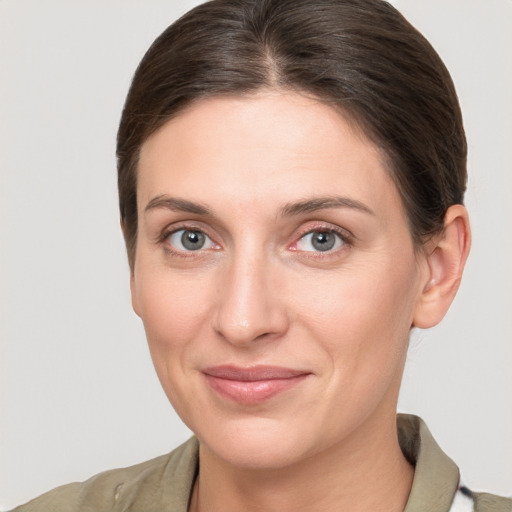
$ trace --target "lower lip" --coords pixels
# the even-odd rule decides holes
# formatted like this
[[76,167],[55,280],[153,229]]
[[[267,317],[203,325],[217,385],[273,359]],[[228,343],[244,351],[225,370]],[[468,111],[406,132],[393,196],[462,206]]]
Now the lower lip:
[[238,403],[246,405],[253,405],[260,404],[279,394],[284,392],[294,387],[303,381],[309,374],[302,374],[294,377],[249,381],[243,381],[227,379],[206,375],[206,379],[211,387],[222,396]]

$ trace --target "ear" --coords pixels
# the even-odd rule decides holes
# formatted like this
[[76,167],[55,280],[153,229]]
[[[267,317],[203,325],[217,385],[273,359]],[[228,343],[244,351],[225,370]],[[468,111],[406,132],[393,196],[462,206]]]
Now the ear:
[[437,325],[442,319],[448,310],[456,294],[459,287],[464,267],[469,253],[471,242],[471,235],[468,214],[466,208],[461,205],[452,205],[446,212],[443,232],[432,240],[431,245],[427,244],[427,273],[424,281],[424,287],[416,304],[413,320],[413,326],[425,329]]
[[[137,289],[135,275],[135,270],[134,266],[130,265],[130,287],[131,299],[132,307],[135,313],[140,317],[140,310],[137,293]],[[120,220],[120,224],[124,239],[126,240],[125,233],[125,225],[122,218]]]
[[131,273],[130,271],[130,287],[131,299],[132,307],[137,316],[141,317],[138,297],[137,292],[137,287],[136,283],[135,274],[133,270]]

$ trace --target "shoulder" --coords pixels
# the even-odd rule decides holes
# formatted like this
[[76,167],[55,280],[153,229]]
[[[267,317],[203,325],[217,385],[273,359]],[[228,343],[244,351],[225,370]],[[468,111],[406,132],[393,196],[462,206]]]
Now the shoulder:
[[512,512],[512,498],[507,498],[487,493],[479,492],[473,492],[464,486],[460,486],[457,491],[448,512]]
[[418,416],[399,414],[397,418],[398,435],[401,448],[408,461],[414,466],[415,470],[412,488],[406,508],[404,512],[412,512],[428,510],[434,510],[450,512],[512,512],[512,499],[485,493],[473,492],[460,483],[460,473],[458,468],[455,464],[442,450],[435,440],[425,424]]
[[179,510],[183,503],[188,503],[188,499],[197,469],[198,445],[196,438],[192,438],[170,453],[130,467],[111,470],[96,475],[84,482],[68,484],[57,488],[15,509],[11,512],[41,512],[51,510],[55,512],[98,512],[120,510],[126,511],[135,510],[161,510],[162,505],[176,504],[174,510]]
[[474,492],[472,494],[474,501],[475,505],[474,512],[512,512],[512,498],[508,498],[486,493],[480,493]]

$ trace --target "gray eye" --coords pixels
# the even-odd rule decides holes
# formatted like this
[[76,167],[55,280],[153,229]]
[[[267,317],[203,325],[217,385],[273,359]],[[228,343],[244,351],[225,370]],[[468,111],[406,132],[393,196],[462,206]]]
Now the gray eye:
[[203,249],[208,249],[213,248],[215,244],[211,240],[206,234],[201,231],[185,229],[181,229],[169,235],[168,241],[170,245],[181,251],[187,252],[190,251],[197,251]]
[[343,241],[339,235],[332,231],[314,231],[304,235],[299,241],[297,246],[299,250],[307,252],[326,252],[341,247]]
[[185,230],[181,237],[181,241],[184,247],[189,250],[198,250],[204,247],[205,240],[205,236],[203,233],[196,231],[191,231]]
[[336,240],[335,235],[331,232],[316,232],[312,234],[311,244],[314,248],[319,251],[326,251],[330,250],[334,247]]

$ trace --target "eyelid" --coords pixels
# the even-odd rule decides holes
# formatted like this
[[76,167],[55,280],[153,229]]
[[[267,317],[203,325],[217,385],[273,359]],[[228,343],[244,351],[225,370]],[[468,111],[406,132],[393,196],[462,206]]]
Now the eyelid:
[[347,229],[332,223],[323,221],[314,221],[303,224],[294,234],[294,238],[299,238],[309,233],[317,231],[333,232],[339,235],[344,241],[349,242],[357,238],[355,236],[351,231]]
[[[313,253],[307,255],[313,257],[325,257],[337,253],[345,247],[351,247],[357,238],[349,229],[324,221],[309,221],[298,228],[292,236],[293,242],[287,245],[288,250],[306,253]],[[217,250],[222,249],[222,245],[217,242],[218,237],[209,233],[211,230],[204,226],[203,223],[195,221],[178,221],[165,226],[156,237],[155,243],[163,246],[166,251],[172,254],[184,257],[198,256],[206,251]],[[341,247],[333,250],[323,251],[303,251],[293,247],[301,239],[307,235],[318,231],[331,232],[337,235],[343,243]],[[183,251],[172,247],[167,241],[170,235],[182,230],[198,231],[202,233],[210,240],[214,247],[192,251]]]
[[165,241],[170,235],[177,232],[181,230],[197,231],[205,234],[209,238],[213,240],[215,238],[210,232],[210,230],[201,223],[194,221],[179,221],[168,224],[159,231],[155,238],[155,243],[161,243]]
[[[324,254],[331,253],[335,252],[342,247],[345,243],[344,241],[338,233],[331,231],[321,231],[317,230],[312,232],[304,234],[296,243],[296,244],[301,252],[321,253]],[[324,250],[319,249],[314,246],[314,238],[319,234],[326,234],[334,238],[333,242],[333,246],[328,248]],[[311,246],[311,249],[307,248],[307,244]]]
[[[167,237],[168,243],[174,248],[178,250],[186,253],[193,252],[197,252],[201,251],[215,248],[215,244],[211,238],[207,234],[203,232],[198,230],[182,229],[178,229],[170,233]],[[177,247],[177,244],[183,245],[181,238],[183,237],[183,234],[188,233],[199,233],[204,236],[204,239],[206,247],[201,247],[195,250],[184,248]],[[178,241],[173,239],[182,232],[182,237],[178,237]]]
[[[157,244],[163,246],[166,252],[170,253],[170,254],[182,257],[197,257],[206,251],[217,250],[221,249],[220,243],[216,242],[215,237],[210,234],[208,229],[198,225],[197,223],[184,221],[185,222],[179,222],[173,223],[165,227],[158,235],[156,241]],[[205,235],[214,247],[202,248],[195,251],[189,250],[182,250],[171,245],[168,241],[169,237],[180,231],[193,231],[200,232]]]
[[[293,237],[293,241],[289,248],[290,250],[305,253],[309,253],[313,257],[318,257],[327,256],[336,253],[346,247],[352,246],[356,237],[348,230],[327,222],[316,221],[310,224],[306,224],[297,230]],[[294,246],[307,235],[311,234],[316,232],[326,232],[333,233],[339,237],[343,243],[341,247],[333,250],[323,251],[302,251]]]

